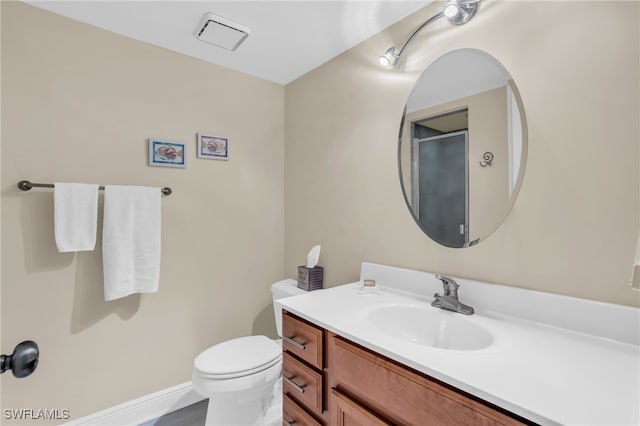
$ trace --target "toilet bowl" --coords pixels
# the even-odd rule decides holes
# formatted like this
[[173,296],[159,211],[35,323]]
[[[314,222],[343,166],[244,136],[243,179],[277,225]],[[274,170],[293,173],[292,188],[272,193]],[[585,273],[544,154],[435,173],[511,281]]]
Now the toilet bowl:
[[[194,390],[209,400],[206,418],[206,425],[245,425],[282,424],[281,411],[281,395],[274,395],[274,387],[278,389],[282,367],[282,349],[280,340],[273,340],[265,336],[247,336],[233,339],[217,344],[200,353],[194,360],[192,382]],[[297,280],[285,280],[272,284],[272,291],[277,330],[281,337],[281,306],[274,301],[282,298],[304,293],[305,291],[297,288]],[[273,419],[273,413],[278,413],[278,418]]]

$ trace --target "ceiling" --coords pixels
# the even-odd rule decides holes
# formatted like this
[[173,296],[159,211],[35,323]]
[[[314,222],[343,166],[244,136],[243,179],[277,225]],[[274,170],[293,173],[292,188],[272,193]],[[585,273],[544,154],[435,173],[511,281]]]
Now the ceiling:
[[[378,0],[374,1],[358,0],[326,1],[297,0],[281,1],[258,0],[212,1],[103,1],[84,0],[66,1],[44,0],[36,1],[24,0],[29,4],[132,38],[284,85],[290,82],[428,4],[431,0]],[[207,11],[251,28],[251,35],[234,53],[195,39],[194,33],[203,16]]]

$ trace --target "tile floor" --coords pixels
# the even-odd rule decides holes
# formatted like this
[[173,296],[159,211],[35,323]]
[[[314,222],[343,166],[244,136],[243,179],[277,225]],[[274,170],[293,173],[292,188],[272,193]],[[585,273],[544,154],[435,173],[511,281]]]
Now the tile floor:
[[[208,405],[208,399],[199,402],[166,414],[160,417],[145,422],[137,426],[204,426],[205,422]],[[282,423],[282,380],[281,378],[274,383],[273,396],[270,402],[262,416],[253,426],[280,426]]]
[[155,419],[150,420],[138,426],[204,426],[208,404],[208,399],[206,399],[197,403],[169,413]]

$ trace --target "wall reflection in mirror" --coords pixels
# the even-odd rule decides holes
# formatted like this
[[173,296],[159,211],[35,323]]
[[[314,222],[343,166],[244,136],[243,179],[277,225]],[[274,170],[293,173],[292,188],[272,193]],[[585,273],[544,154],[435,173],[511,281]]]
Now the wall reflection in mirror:
[[516,85],[508,71],[491,55],[476,49],[459,49],[445,54],[432,63],[417,81],[408,99],[401,123],[399,143],[399,165],[401,182],[407,204],[418,225],[433,240],[447,247],[461,248],[474,245],[491,234],[504,220],[509,213],[521,186],[525,168],[527,145],[526,121],[523,107]]

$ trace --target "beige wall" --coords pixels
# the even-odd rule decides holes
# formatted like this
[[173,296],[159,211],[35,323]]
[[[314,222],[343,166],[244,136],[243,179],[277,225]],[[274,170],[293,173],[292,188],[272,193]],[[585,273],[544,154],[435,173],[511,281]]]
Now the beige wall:
[[[400,45],[420,23],[437,12],[439,5],[431,5],[286,86],[285,213],[285,272],[292,277],[312,244],[323,244],[321,259],[328,287],[358,279],[360,261],[376,262],[633,306],[640,305],[639,294],[629,289],[628,282],[638,230],[639,64],[639,4],[635,2],[529,2],[497,1],[483,3],[476,17],[465,26],[455,27],[442,20],[423,31],[415,40],[397,69],[380,69],[376,57],[391,45]],[[529,128],[529,150],[523,187],[510,215],[491,237],[472,248],[452,249],[439,246],[419,231],[403,202],[397,168],[397,146],[398,128],[404,103],[423,68],[448,51],[462,47],[482,49],[500,61],[511,74],[521,94]]]
[[[2,375],[2,408],[69,408],[74,418],[190,379],[192,359],[202,348],[230,337],[272,330],[269,285],[283,276],[294,276],[311,245],[321,243],[328,287],[357,279],[360,261],[371,261],[636,306],[640,301],[627,285],[638,228],[639,100],[638,2],[484,2],[476,18],[462,28],[439,21],[413,42],[398,70],[380,70],[375,58],[391,44],[401,44],[414,28],[437,10],[430,6],[288,85],[280,86],[121,37],[20,3],[2,2],[2,169],[1,173],[2,251],[1,274],[2,352],[9,352],[18,341],[30,338],[39,342],[43,356],[37,374],[21,381]],[[441,247],[420,233],[404,204],[397,172],[397,130],[406,98],[423,68],[447,51],[464,47],[481,48],[497,58],[512,74],[521,93],[529,126],[529,150],[525,181],[513,211],[497,232],[478,246],[461,250]],[[43,182],[64,181],[169,186],[176,192],[163,200],[163,257],[160,292],[107,303],[103,302],[100,251],[58,255],[53,241],[52,194],[48,190],[17,191],[16,182],[25,178]],[[150,135],[186,141],[191,151],[187,170],[147,167],[146,140]],[[195,159],[195,132],[224,132],[232,137],[231,162],[219,162]]]
[[[34,339],[41,347],[41,362],[35,375],[20,381],[7,374],[2,375],[2,408],[67,408],[75,418],[191,379],[192,359],[206,347],[232,337],[273,330],[270,283],[283,278],[284,194],[284,88],[278,85],[145,44],[20,3],[2,2],[2,353],[8,353],[23,339]],[[71,181],[92,183],[171,186],[175,193],[162,199],[162,263],[159,293],[133,296],[106,303],[102,293],[101,251],[59,254],[54,245],[52,190],[19,191],[15,184],[23,178],[38,182]],[[187,170],[147,167],[147,138],[151,136],[184,141],[189,149]],[[231,161],[197,160],[195,153],[196,132],[220,132],[231,137]]]
[[[469,137],[468,150],[468,165],[469,241],[472,242],[479,238],[485,238],[504,218],[511,206],[509,195],[508,168],[507,99],[506,85],[498,88],[479,93],[425,109],[406,114],[401,146],[402,174],[406,194],[411,203],[411,155],[410,127],[412,122],[456,110],[467,108]],[[490,168],[479,165],[485,152],[492,152],[495,160]]]

